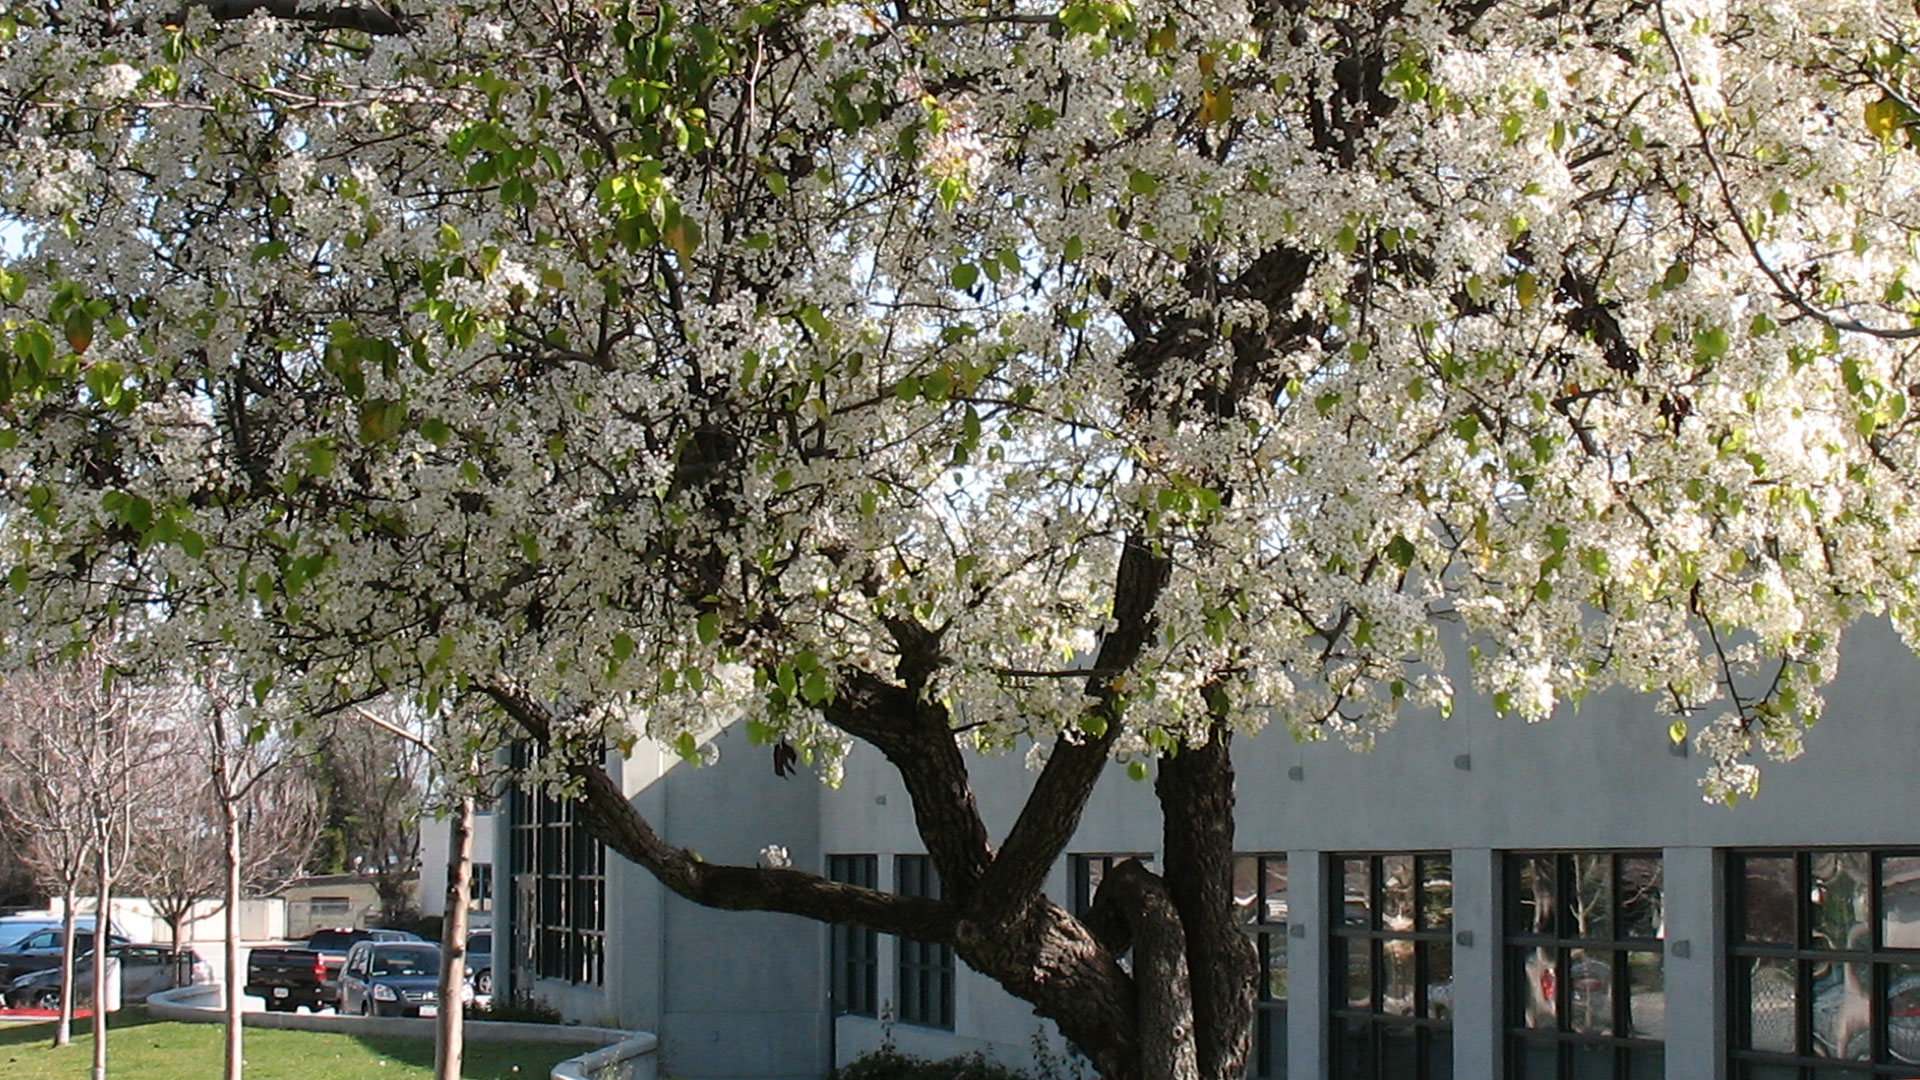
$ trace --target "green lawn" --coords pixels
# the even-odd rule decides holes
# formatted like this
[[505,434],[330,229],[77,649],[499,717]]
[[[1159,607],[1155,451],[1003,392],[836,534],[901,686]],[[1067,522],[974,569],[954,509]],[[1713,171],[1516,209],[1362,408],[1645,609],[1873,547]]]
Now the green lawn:
[[[427,1080],[432,1076],[433,1045],[430,1039],[357,1037],[343,1034],[248,1028],[244,1036],[247,1080]],[[152,1021],[142,1008],[130,1008],[109,1019],[109,1076],[135,1080],[216,1080],[222,1072],[223,1029],[220,1025]],[[0,1027],[0,1075],[10,1080],[88,1080],[93,1050],[89,1021],[77,1021],[74,1044],[57,1050],[51,1047],[52,1022]],[[544,1080],[553,1064],[591,1048],[550,1043],[468,1043],[462,1076],[476,1080]]]

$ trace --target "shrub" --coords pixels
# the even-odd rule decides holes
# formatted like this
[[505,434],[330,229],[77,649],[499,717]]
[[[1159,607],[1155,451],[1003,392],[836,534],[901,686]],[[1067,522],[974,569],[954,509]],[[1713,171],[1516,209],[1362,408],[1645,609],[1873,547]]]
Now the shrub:
[[978,1052],[957,1057],[934,1060],[901,1053],[888,1046],[860,1057],[830,1074],[830,1080],[1033,1080],[1028,1074],[993,1061]]

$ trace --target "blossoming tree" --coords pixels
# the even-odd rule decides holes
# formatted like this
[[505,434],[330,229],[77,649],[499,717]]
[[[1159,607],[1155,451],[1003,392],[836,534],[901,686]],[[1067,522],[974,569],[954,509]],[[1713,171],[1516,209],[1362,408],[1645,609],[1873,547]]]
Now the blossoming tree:
[[[22,1],[0,16],[1,453],[9,632],[45,644],[114,619],[156,655],[217,647],[315,707],[391,689],[435,704],[478,694],[562,764],[596,834],[696,902],[799,913],[942,942],[1052,1020],[1110,1077],[1239,1075],[1248,1042],[1252,957],[1230,920],[1231,738],[1270,725],[1364,739],[1402,710],[1447,706],[1446,639],[1471,643],[1473,674],[1499,709],[1533,720],[1603,684],[1655,692],[1711,760],[1710,795],[1750,789],[1756,752],[1793,753],[1848,621],[1873,613],[1915,629],[1914,298],[1920,20],[1908,5],[1868,0],[1215,0],[764,1],[472,0],[441,6],[290,0]],[[726,716],[831,768],[854,740],[872,744],[902,775],[945,899],[888,897],[789,869],[707,865],[655,833],[601,771],[600,746],[651,736],[693,754],[701,727]],[[1098,775],[1115,758],[1153,785],[1165,813],[1165,865],[1113,875],[1090,928],[1040,893]],[[969,790],[966,750],[1035,747],[1031,799],[1008,834],[989,836]]]

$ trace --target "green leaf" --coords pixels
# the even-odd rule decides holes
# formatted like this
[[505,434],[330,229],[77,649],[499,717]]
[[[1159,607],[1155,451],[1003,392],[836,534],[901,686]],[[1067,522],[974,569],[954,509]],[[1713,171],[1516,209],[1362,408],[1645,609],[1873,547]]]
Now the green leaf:
[[672,746],[676,754],[689,764],[699,764],[699,755],[697,742],[692,733],[684,732],[675,737]]
[[633,656],[636,649],[636,644],[634,640],[629,634],[623,632],[615,635],[611,642],[612,653],[617,660],[623,661]]
[[807,674],[801,685],[801,696],[810,704],[818,706],[831,701],[832,692],[824,671],[817,668]]
[[961,263],[954,266],[949,274],[949,282],[954,288],[963,290],[972,288],[978,280],[980,275],[979,267],[971,263]]
[[1731,343],[1726,329],[1716,326],[1699,328],[1694,335],[1695,356],[1698,361],[1706,362],[1725,355]]
[[1130,779],[1137,782],[1143,782],[1148,779],[1149,771],[1144,761],[1134,760],[1127,763],[1127,772]]
[[1403,535],[1396,535],[1386,548],[1387,557],[1398,567],[1402,570],[1408,569],[1414,560],[1416,553],[1415,545]]
[[1677,718],[1669,725],[1668,735],[1672,743],[1676,746],[1683,745],[1687,738],[1688,730],[1684,718]]
[[720,618],[718,612],[707,612],[700,615],[697,620],[696,629],[697,637],[701,644],[712,644],[718,640],[720,628]]

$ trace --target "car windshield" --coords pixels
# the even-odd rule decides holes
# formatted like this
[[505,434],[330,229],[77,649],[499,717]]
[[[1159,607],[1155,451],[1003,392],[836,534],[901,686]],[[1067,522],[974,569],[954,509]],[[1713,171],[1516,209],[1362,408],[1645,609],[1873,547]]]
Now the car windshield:
[[354,943],[364,940],[370,935],[365,931],[322,930],[315,933],[308,939],[307,946],[311,950],[344,952]]
[[370,975],[375,976],[429,976],[438,974],[440,967],[440,957],[437,949],[397,949],[393,950],[376,950],[370,960]]

